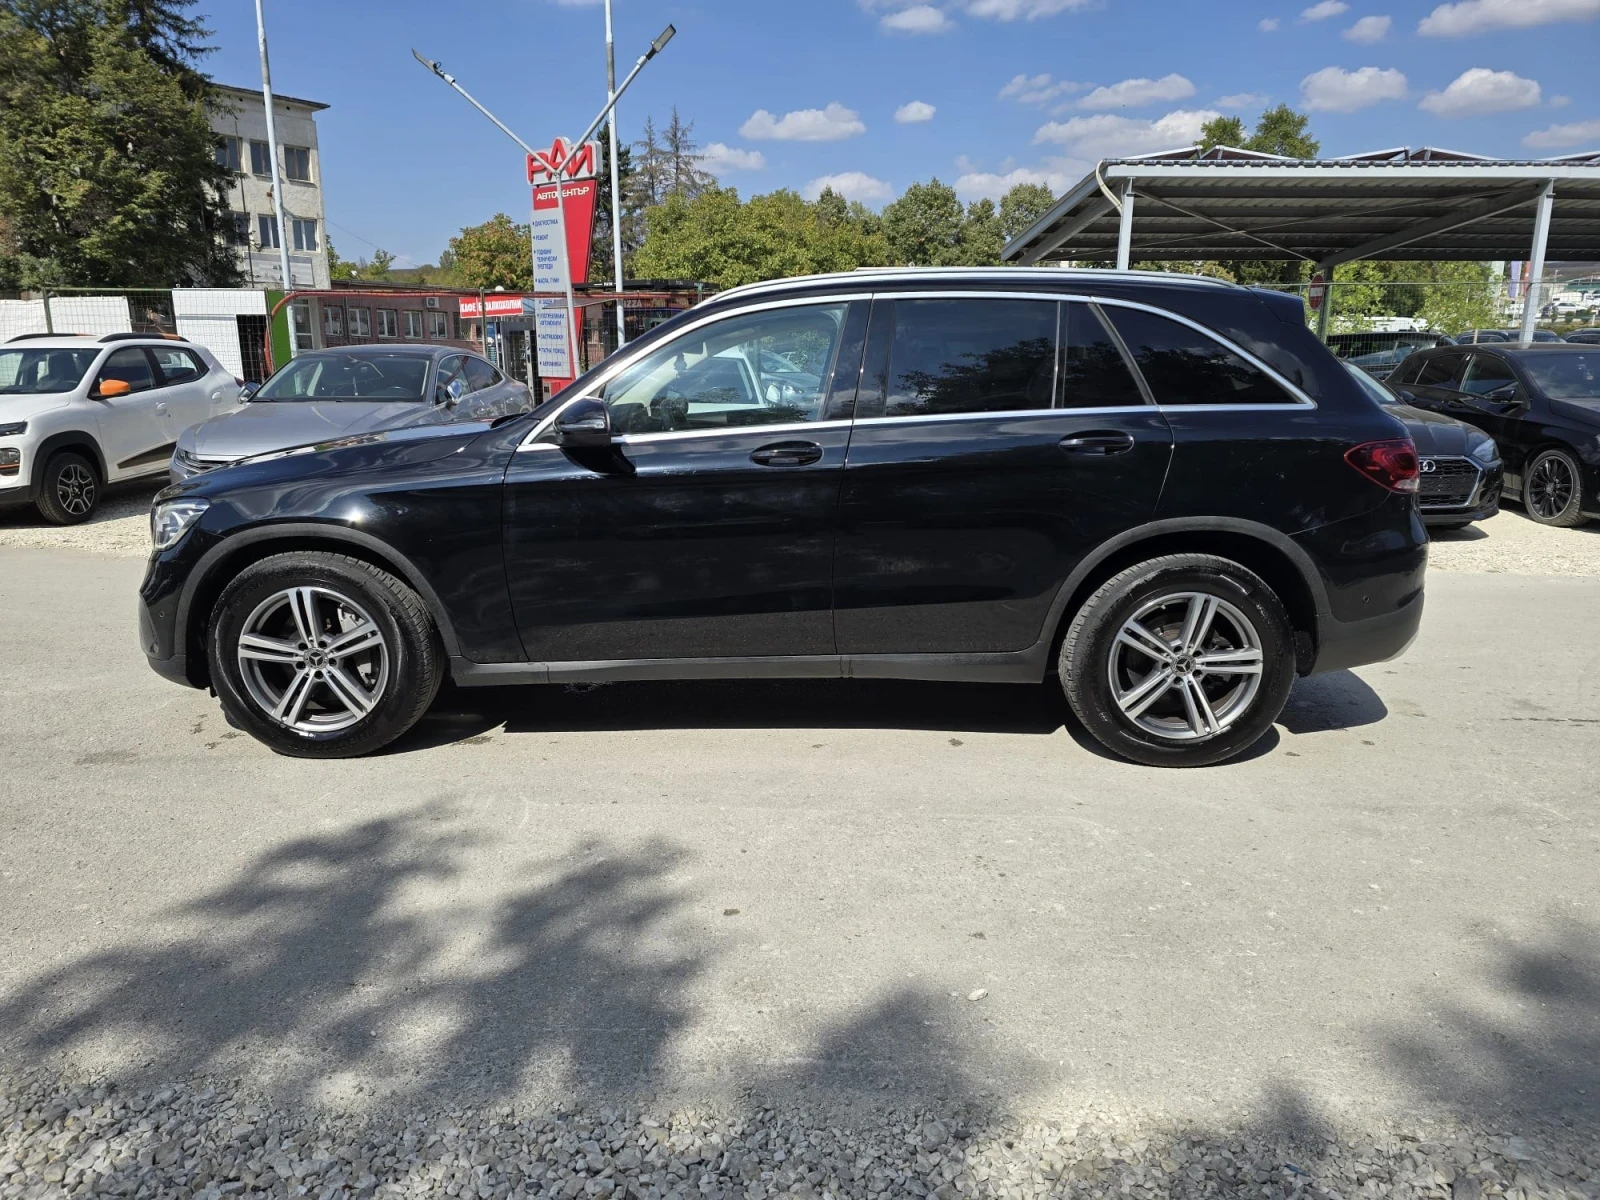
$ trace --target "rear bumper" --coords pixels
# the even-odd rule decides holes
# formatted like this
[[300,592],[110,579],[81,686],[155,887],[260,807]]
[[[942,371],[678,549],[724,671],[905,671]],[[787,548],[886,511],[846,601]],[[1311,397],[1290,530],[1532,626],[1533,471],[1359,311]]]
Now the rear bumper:
[[1415,639],[1420,629],[1424,603],[1423,592],[1419,589],[1410,603],[1392,612],[1357,621],[1344,622],[1328,619],[1322,622],[1319,640],[1319,653],[1310,674],[1318,674],[1386,661],[1402,655]]

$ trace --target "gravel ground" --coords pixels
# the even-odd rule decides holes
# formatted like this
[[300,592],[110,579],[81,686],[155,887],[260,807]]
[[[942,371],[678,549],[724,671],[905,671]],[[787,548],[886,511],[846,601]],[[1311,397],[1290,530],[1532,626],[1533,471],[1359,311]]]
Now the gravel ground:
[[[1513,507],[1488,520],[1461,531],[1437,532],[1429,562],[1434,570],[1532,575],[1600,576],[1600,522],[1573,530],[1539,526]],[[121,557],[144,557],[149,553],[148,508],[158,486],[127,485],[111,494],[96,519],[84,525],[64,528],[45,525],[31,509],[0,509],[0,546],[35,548],[61,547]]]
[[851,1126],[758,1106],[737,1114],[702,1111],[657,1112],[566,1106],[555,1112],[532,1113],[509,1105],[430,1112],[289,1112],[244,1091],[237,1082],[192,1080],[152,1092],[124,1092],[97,1080],[66,1088],[37,1074],[0,1080],[0,1198],[117,1195],[213,1198],[231,1195],[545,1197],[813,1197],[1259,1196],[1264,1197],[1589,1197],[1600,1196],[1600,1147],[1517,1136],[1461,1126],[1396,1129],[1347,1137],[1332,1129],[1216,1132],[1099,1110],[1060,1123],[1025,1122],[965,1113],[881,1111]]

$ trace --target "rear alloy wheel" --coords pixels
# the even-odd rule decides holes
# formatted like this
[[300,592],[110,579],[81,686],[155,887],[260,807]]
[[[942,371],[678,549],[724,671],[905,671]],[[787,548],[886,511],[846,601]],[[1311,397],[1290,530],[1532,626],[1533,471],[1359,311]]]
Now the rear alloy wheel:
[[1547,450],[1535,457],[1527,473],[1524,485],[1524,501],[1528,515],[1540,524],[1568,528],[1578,526],[1585,521],[1581,511],[1581,475],[1578,465],[1569,454],[1560,450]]
[[444,674],[443,656],[431,618],[416,593],[393,575],[363,561],[331,553],[301,552],[267,558],[247,568],[225,589],[214,612],[208,647],[211,676],[226,713],[233,722],[278,752],[299,757],[347,757],[377,750],[407,731],[431,704]]
[[1111,751],[1147,765],[1198,766],[1230,759],[1256,742],[1281,712],[1294,677],[1293,633],[1280,602],[1265,582],[1238,564],[1222,558],[1190,554],[1155,559],[1123,571],[1096,590],[1073,620],[1062,648],[1060,673],[1070,704],[1089,732]]
[[65,451],[54,455],[45,466],[36,507],[45,520],[55,525],[71,525],[87,521],[98,508],[101,490],[98,475],[93,464],[79,453]]

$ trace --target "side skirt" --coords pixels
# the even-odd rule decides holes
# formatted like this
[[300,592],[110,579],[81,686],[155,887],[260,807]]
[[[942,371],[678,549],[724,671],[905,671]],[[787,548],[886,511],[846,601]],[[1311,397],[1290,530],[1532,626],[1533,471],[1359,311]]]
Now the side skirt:
[[510,686],[555,683],[684,680],[847,678],[992,683],[1039,683],[1044,677],[1048,645],[1042,644],[1024,651],[1005,653],[929,655],[838,655],[612,660],[600,661],[478,664],[460,657],[451,657],[451,674],[457,686]]

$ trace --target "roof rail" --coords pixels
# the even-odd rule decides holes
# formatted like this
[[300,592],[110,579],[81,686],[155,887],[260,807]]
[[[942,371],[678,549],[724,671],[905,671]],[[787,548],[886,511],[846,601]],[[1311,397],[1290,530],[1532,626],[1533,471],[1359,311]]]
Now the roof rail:
[[947,279],[980,278],[1021,283],[1043,279],[1057,280],[1088,277],[1098,280],[1125,280],[1179,282],[1218,287],[1234,288],[1240,285],[1217,278],[1180,273],[1139,270],[1120,271],[1104,268],[1004,267],[861,267],[852,271],[788,277],[740,285],[707,297],[702,304],[722,301],[730,297],[831,282],[844,282],[867,285],[874,279],[899,280],[918,277]]
[[101,344],[130,340],[163,340],[185,342],[189,340],[176,335],[159,333],[114,332],[103,335],[97,339]]
[[40,332],[19,334],[7,339],[7,344],[27,340],[62,337],[79,337],[85,335],[66,333],[60,333]]

